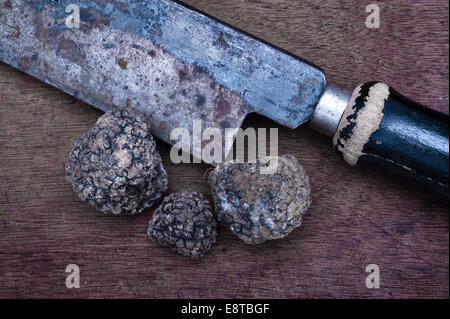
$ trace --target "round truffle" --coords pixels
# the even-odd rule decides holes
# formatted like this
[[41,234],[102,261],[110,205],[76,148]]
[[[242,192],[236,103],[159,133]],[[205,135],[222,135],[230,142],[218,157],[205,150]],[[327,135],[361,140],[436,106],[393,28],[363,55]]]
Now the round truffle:
[[[223,224],[242,240],[249,244],[259,244],[269,240],[284,238],[301,225],[302,218],[311,204],[311,192],[309,178],[294,156],[288,155],[280,157],[271,157],[272,163],[263,163],[259,161],[253,164],[245,163],[227,163],[218,165],[209,177],[214,199],[215,208],[219,221]],[[275,167],[269,175],[269,167]]]
[[203,256],[211,247],[215,243],[217,235],[217,223],[212,212],[212,207],[209,201],[204,198],[202,194],[184,191],[183,192],[172,194],[164,199],[162,204],[155,212],[148,229],[148,236],[154,241],[165,247],[169,247],[181,254],[193,258],[198,258]]
[[121,109],[105,113],[90,130],[77,140],[67,162],[66,167],[67,180],[72,184],[75,191],[81,199],[88,202],[103,212],[118,215],[134,215],[153,205],[167,188],[168,178],[147,123],[143,115],[129,110]]

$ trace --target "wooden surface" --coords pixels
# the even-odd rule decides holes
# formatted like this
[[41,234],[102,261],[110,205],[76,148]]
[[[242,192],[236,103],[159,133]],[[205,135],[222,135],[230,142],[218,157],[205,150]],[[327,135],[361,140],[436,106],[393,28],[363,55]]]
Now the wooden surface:
[[[200,297],[347,298],[366,298],[449,297],[448,202],[417,186],[373,168],[352,169],[334,154],[329,139],[304,127],[294,130],[279,127],[280,152],[294,154],[309,172],[313,189],[313,205],[302,226],[288,238],[253,247],[246,245],[225,229],[220,229],[218,242],[204,259],[192,261],[158,246],[146,238],[146,229],[153,212],[149,210],[136,217],[117,218],[101,214],[79,199],[65,180],[64,164],[74,141],[94,124],[101,112],[0,62],[0,297],[18,298],[29,297],[97,297],[194,298]],[[398,0],[381,3],[381,28],[373,31],[365,27],[365,7],[371,1],[213,0],[188,0],[187,3],[321,66],[330,80],[351,88],[364,81],[379,80],[389,83],[402,93],[424,104],[448,113],[449,66],[448,59],[448,1],[435,0],[403,1]],[[185,189],[202,192],[211,198],[206,178],[207,165],[172,165],[169,159],[169,146],[159,141],[158,145],[170,178],[169,192]],[[381,272],[381,290],[367,290],[365,267],[370,264],[378,264]],[[78,264],[81,270],[81,288],[69,290],[65,285],[67,264]],[[259,116],[250,116],[245,126],[277,127],[274,123]]]

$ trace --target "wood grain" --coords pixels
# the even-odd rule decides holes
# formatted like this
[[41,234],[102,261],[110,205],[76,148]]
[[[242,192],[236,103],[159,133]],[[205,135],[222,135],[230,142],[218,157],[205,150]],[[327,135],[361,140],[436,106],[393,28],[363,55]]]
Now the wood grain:
[[[254,247],[246,245],[224,229],[220,229],[218,242],[203,260],[190,261],[146,239],[146,227],[152,215],[151,209],[136,217],[117,218],[103,215],[79,199],[65,180],[64,164],[74,141],[94,124],[101,112],[4,64],[0,65],[0,297],[15,298],[43,297],[82,298],[180,298],[378,298],[449,298],[448,202],[417,186],[373,168],[352,169],[333,153],[330,140],[304,127],[294,130],[283,128],[259,116],[252,116],[245,122],[246,127],[279,127],[280,153],[290,153],[298,158],[310,174],[313,190],[313,205],[302,226],[288,238]],[[402,93],[432,108],[448,113],[448,2],[435,0],[400,0],[381,2],[381,28],[373,31],[365,27],[365,7],[370,1],[214,0],[186,0],[193,6],[321,66],[330,80],[353,89],[360,82],[379,80],[389,83]],[[169,159],[170,147],[159,141],[158,145],[170,178],[169,193],[184,189],[202,192],[211,198],[206,178],[207,165],[173,165]],[[65,266],[78,263],[81,270],[81,288],[69,290],[65,286]],[[368,290],[365,285],[367,264],[378,264],[381,271],[381,290]]]

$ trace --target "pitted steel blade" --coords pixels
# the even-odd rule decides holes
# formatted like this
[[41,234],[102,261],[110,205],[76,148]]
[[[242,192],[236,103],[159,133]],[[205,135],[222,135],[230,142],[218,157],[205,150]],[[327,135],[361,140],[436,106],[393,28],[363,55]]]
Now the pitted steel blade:
[[[256,112],[270,118],[283,125],[294,128],[310,119],[325,86],[325,77],[321,70],[310,64],[190,8],[173,1],[165,0],[128,1],[110,0],[105,1],[49,0],[0,0],[0,60],[17,68],[105,111],[119,107],[130,107],[145,113],[151,121],[153,134],[170,143],[170,133],[174,128],[182,127],[192,131],[193,119],[202,120],[202,126],[218,128],[224,133],[225,128],[239,128],[247,113]],[[80,7],[81,28],[68,28],[65,21],[68,15],[66,8],[71,3]],[[233,143],[225,140],[226,154]]]

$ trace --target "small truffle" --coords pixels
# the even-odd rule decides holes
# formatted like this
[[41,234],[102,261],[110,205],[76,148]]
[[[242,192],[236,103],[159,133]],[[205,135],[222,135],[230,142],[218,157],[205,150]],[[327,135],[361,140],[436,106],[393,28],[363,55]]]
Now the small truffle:
[[129,110],[120,109],[120,110],[108,112],[99,118],[97,122],[90,130],[77,140],[67,162],[66,167],[67,180],[72,184],[75,191],[81,199],[87,201],[101,211],[116,215],[134,215],[151,206],[159,199],[168,186],[167,174],[164,169],[161,158],[156,149],[155,141],[149,131],[149,127],[143,115]]
[[309,179],[302,167],[292,155],[285,155],[278,158],[278,164],[273,174],[262,174],[261,168],[266,168],[270,166],[259,161],[253,164],[245,163],[228,163],[218,165],[209,177],[214,199],[216,213],[220,222],[222,223],[241,239],[249,244],[259,244],[269,240],[284,238],[301,225],[302,217],[308,209],[311,203],[311,195]]
[[148,229],[148,236],[154,241],[165,247],[169,247],[181,254],[193,258],[198,258],[203,256],[211,247],[215,243],[217,235],[217,223],[212,212],[212,207],[209,201],[204,198],[202,194],[184,191],[183,192],[172,194],[164,199],[162,204],[155,212]]

